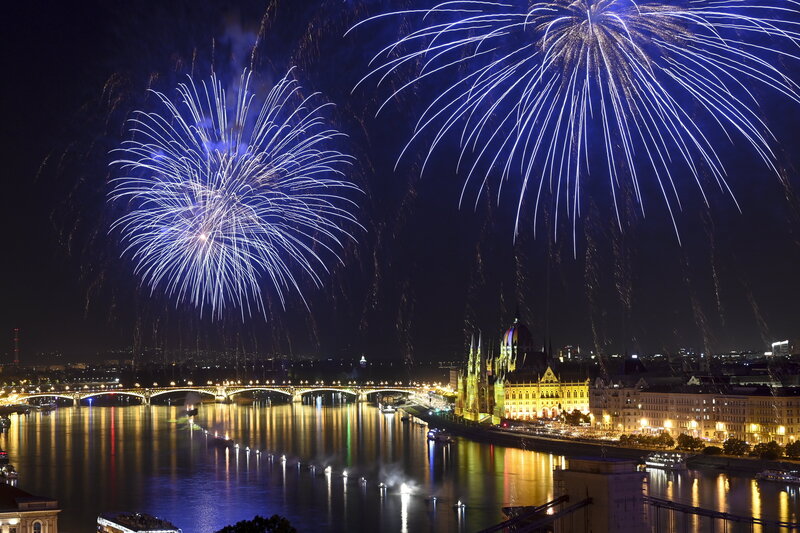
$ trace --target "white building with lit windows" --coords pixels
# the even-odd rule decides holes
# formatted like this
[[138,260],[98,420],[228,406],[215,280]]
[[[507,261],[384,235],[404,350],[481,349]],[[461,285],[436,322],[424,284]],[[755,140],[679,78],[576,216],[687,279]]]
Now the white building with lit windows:
[[597,428],[622,433],[658,433],[664,430],[674,436],[685,434],[711,441],[722,442],[731,436],[753,444],[773,440],[784,446],[800,438],[800,388],[773,388],[762,386],[737,386],[716,384],[700,385],[691,380],[684,386],[649,386],[643,378],[633,385],[598,378],[590,392],[590,409],[593,425]]

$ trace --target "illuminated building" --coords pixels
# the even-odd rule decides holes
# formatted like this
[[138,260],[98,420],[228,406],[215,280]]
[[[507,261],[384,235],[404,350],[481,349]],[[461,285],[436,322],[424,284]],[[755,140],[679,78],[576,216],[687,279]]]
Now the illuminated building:
[[776,357],[787,357],[791,354],[790,345],[788,339],[783,341],[775,342],[772,343],[772,349],[771,356]]
[[502,418],[529,419],[556,416],[564,411],[570,412],[576,409],[587,413],[589,406],[589,379],[562,380],[548,364],[545,352],[532,349],[532,338],[527,328],[516,319],[503,335],[499,349],[499,357],[485,354],[480,334],[477,343],[473,337],[466,367],[458,374],[455,413],[471,420],[482,421],[491,419],[492,423],[499,423]]
[[22,490],[4,483],[0,483],[0,533],[58,533],[58,527],[57,516],[60,511],[56,500],[32,495]]
[[687,385],[675,387],[649,387],[643,378],[633,386],[610,382],[607,384],[599,378],[590,392],[590,408],[594,426],[624,433],[655,433],[666,431],[675,436],[683,433],[713,441],[722,442],[731,436],[752,443],[774,441],[785,445],[800,437],[800,388],[779,388],[718,385]]
[[556,416],[562,412],[570,412],[577,410],[584,412],[589,412],[589,380],[565,380],[556,375],[549,365],[543,375],[534,377],[532,375],[521,372],[510,375],[505,387],[504,418],[528,420],[540,417],[548,418]]

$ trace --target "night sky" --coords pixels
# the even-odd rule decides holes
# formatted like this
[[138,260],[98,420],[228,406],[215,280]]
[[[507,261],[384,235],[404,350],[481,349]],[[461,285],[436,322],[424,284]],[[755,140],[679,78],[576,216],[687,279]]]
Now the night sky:
[[[51,361],[50,352],[62,352],[67,359],[94,359],[107,350],[160,348],[174,355],[205,349],[354,358],[434,360],[461,358],[473,329],[495,343],[518,309],[535,336],[557,347],[571,343],[606,353],[674,351],[685,345],[700,350],[765,349],[772,340],[800,338],[800,135],[800,105],[767,93],[758,112],[778,137],[775,148],[781,179],[762,165],[746,147],[728,143],[720,150],[742,213],[729,196],[712,187],[707,209],[689,175],[678,178],[684,211],[677,216],[683,244],[679,245],[655,186],[645,185],[646,218],[637,211],[628,191],[622,195],[624,228],[618,230],[603,175],[592,175],[587,184],[573,253],[572,222],[562,220],[558,229],[540,221],[535,237],[530,209],[523,213],[520,235],[514,240],[515,184],[505,185],[498,205],[496,183],[476,201],[474,189],[459,209],[463,176],[456,174],[457,140],[449,138],[420,177],[421,149],[392,169],[432,85],[403,94],[375,119],[375,112],[390,90],[369,83],[350,94],[375,50],[398,36],[392,23],[343,36],[348,27],[370,15],[407,2],[277,0],[273,2],[18,2],[5,6],[2,171],[3,272],[0,305],[0,357],[7,361],[14,327],[21,328],[23,362]],[[140,286],[117,238],[108,233],[112,215],[107,205],[110,152],[124,137],[123,123],[133,110],[153,104],[145,89],[152,87],[170,95],[187,74],[206,77],[212,68],[224,78],[248,65],[258,35],[253,64],[260,79],[269,81],[295,64],[302,84],[336,104],[335,125],[350,136],[349,147],[358,160],[351,177],[363,190],[356,243],[350,243],[319,290],[307,279],[303,290],[310,308],[291,292],[284,310],[272,294],[267,315],[241,320],[236,311],[220,323],[198,316],[198,312]]]

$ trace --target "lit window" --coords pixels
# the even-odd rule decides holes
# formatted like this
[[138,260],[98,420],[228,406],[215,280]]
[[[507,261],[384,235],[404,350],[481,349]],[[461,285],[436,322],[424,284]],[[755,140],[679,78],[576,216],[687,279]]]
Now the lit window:
[[37,521],[33,525],[33,533],[42,533],[42,523]]

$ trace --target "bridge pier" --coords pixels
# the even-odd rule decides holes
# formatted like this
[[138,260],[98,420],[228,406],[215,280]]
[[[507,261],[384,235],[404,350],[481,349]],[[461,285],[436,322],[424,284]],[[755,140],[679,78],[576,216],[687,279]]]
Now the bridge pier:
[[360,403],[363,403],[368,401],[368,398],[366,393],[364,392],[359,392],[357,401]]
[[226,403],[230,400],[227,392],[227,388],[224,386],[217,386],[215,393],[215,403]]
[[292,403],[302,403],[302,395],[300,391],[294,391],[292,397]]

